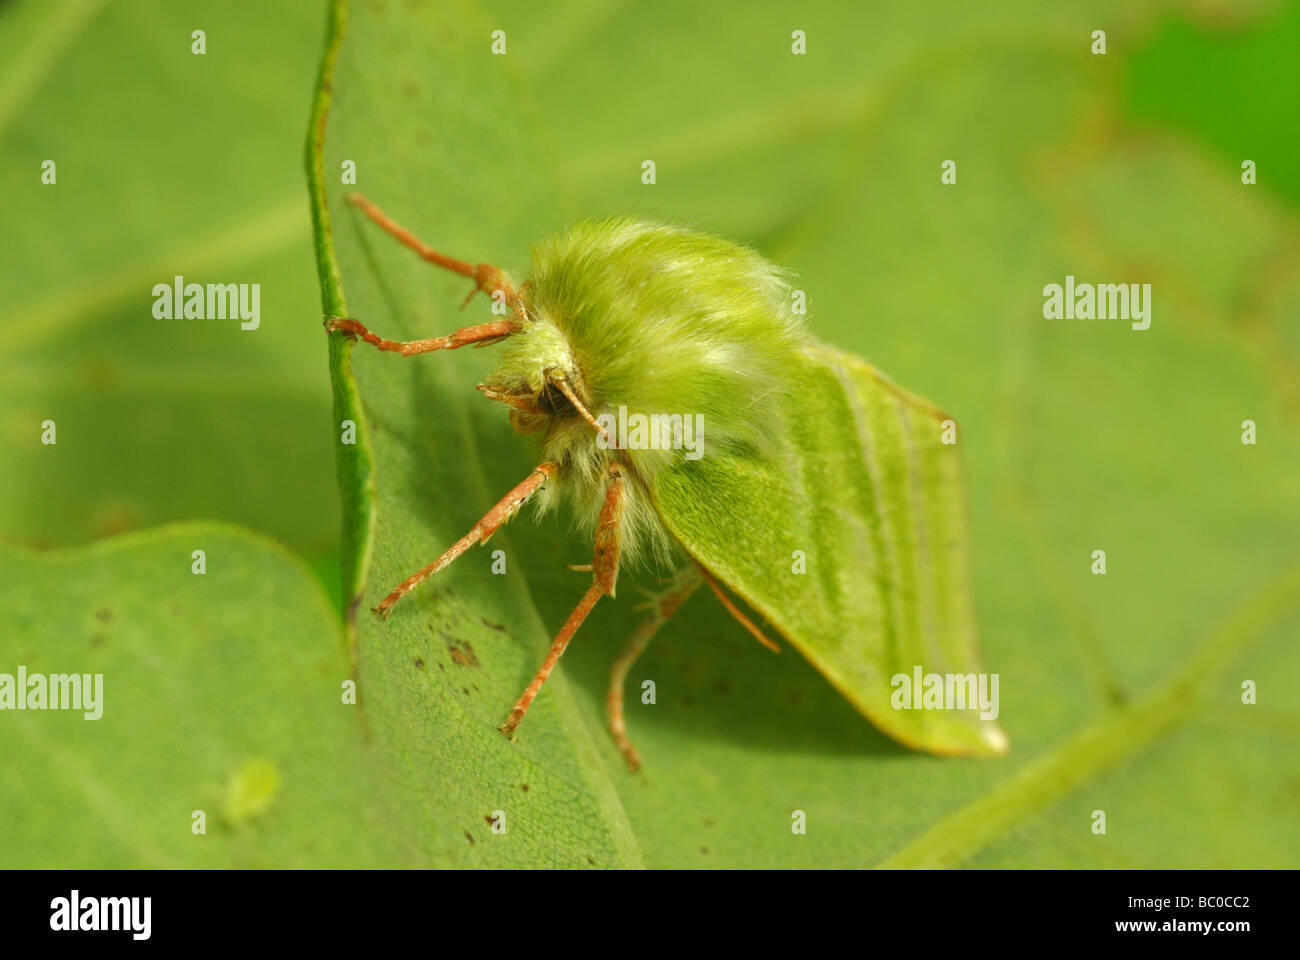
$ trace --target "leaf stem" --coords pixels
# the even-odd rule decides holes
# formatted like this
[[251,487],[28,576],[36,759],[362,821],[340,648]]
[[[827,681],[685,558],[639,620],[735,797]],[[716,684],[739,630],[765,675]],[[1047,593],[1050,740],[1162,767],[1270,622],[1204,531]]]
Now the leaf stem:
[[[333,437],[337,447],[337,472],[342,504],[341,559],[346,651],[353,679],[359,680],[359,652],[356,618],[365,586],[374,543],[375,472],[373,450],[351,364],[354,342],[343,336],[329,337],[329,361],[334,403]],[[333,317],[349,315],[334,245],[325,178],[324,140],[332,97],[335,68],[348,25],[348,0],[333,0],[330,6],[325,46],[312,102],[305,157],[322,312]],[[346,444],[339,441],[345,420],[354,424],[355,442]]]

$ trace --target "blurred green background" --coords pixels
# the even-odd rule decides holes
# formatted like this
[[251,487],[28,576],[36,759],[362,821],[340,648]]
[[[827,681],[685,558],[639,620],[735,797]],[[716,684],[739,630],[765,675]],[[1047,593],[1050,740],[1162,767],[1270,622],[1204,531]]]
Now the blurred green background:
[[[428,634],[370,648],[371,746],[325,702],[340,675],[339,503],[330,384],[301,152],[328,13],[321,2],[50,2],[0,5],[0,170],[6,243],[0,273],[0,541],[6,542],[0,661],[83,670],[84,652],[146,666],[134,691],[171,685],[171,699],[130,692],[134,716],[102,736],[78,722],[0,714],[1,777],[0,864],[574,863],[674,865],[1293,866],[1300,864],[1297,544],[1300,540],[1300,167],[1297,3],[884,4],[356,3],[341,60],[325,168],[336,200],[338,160],[358,158],[362,188],[450,253],[524,267],[528,243],[580,216],[623,213],[682,222],[748,242],[798,275],[816,336],[865,355],[901,383],[957,413],[967,456],[978,607],[988,668],[1000,672],[1011,756],[983,764],[919,758],[884,742],[790,652],[769,664],[698,598],[647,655],[666,702],[631,721],[651,774],[628,781],[600,727],[603,670],[634,619],[628,598],[600,609],[566,658],[555,717],[541,721],[518,769],[485,721],[481,739],[442,735],[439,724],[500,714],[582,581],[542,561],[582,562],[582,546],[553,521],[508,532],[528,577],[508,601],[453,579],[455,617],[511,625],[513,635],[475,625],[477,659],[506,658],[487,692],[447,676],[447,650],[471,634],[431,611]],[[376,430],[380,514],[372,590],[477,517],[531,462],[492,411],[461,395],[490,358],[432,357],[418,374],[358,353],[360,391]],[[374,243],[334,204],[343,278],[354,314],[432,332],[452,329],[463,286]],[[1069,274],[1083,281],[1153,283],[1152,329],[1135,333],[1122,321],[1045,321],[1041,288]],[[262,284],[261,329],[244,333],[231,321],[154,321],[150,289],[172,278]],[[222,540],[242,566],[203,597],[151,566],[150,556]],[[237,814],[242,769],[265,754],[285,770],[278,798],[261,818]],[[420,410],[441,454],[401,461],[400,428]],[[227,810],[202,853],[191,846],[191,807]],[[420,464],[474,463],[465,488],[431,485]],[[498,844],[482,818],[505,803],[526,826]],[[151,731],[193,708],[197,719],[160,746]],[[208,528],[138,532],[197,518],[260,533]],[[212,685],[243,698],[190,707]],[[809,811],[809,836],[791,840],[793,808]],[[438,714],[439,697],[464,690],[461,713]],[[490,58],[490,30],[506,30],[508,55]],[[397,531],[399,493],[420,508]],[[1092,550],[1107,550],[1108,575],[1090,575]],[[1244,679],[1259,682],[1259,704],[1240,705]],[[808,54],[790,55],[791,30],[807,31]],[[330,841],[306,841],[301,823],[314,818]],[[58,422],[58,445],[40,444],[42,420]],[[1090,832],[1092,810],[1108,810],[1107,836]],[[957,162],[957,185],[940,185],[942,161]],[[1242,420],[1259,425],[1256,446],[1240,443]],[[58,825],[66,815],[83,823],[75,844]],[[1256,162],[1258,185],[1241,184],[1241,161]],[[657,184],[641,184],[642,160],[656,160]],[[1095,29],[1106,30],[1107,54],[1089,54]],[[206,30],[207,53],[191,54],[192,30]],[[46,159],[57,161],[57,185],[40,183]]]

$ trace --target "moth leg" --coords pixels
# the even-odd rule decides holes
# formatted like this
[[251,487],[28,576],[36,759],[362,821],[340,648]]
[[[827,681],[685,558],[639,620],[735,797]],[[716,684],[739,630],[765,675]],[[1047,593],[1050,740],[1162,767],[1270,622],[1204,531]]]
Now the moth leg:
[[361,193],[353,192],[347,196],[347,201],[367,215],[371,220],[401,243],[413,250],[426,261],[474,280],[476,288],[469,293],[471,298],[476,291],[482,291],[490,297],[497,291],[504,293],[507,303],[516,304],[517,294],[502,269],[491,264],[481,263],[476,265],[445,255],[424,243],[408,230],[397,223]]
[[400,584],[373,611],[382,617],[386,617],[396,603],[423,581],[445,568],[474,545],[486,543],[493,533],[512,517],[528,499],[549,480],[559,466],[553,462],[544,462],[504,497],[463,537],[454,544],[433,562]]
[[680,570],[667,588],[653,595],[647,606],[651,608],[651,615],[640,624],[610,669],[610,681],[606,701],[609,728],[618,747],[624,756],[629,770],[634,772],[640,768],[640,757],[627,736],[624,713],[624,685],[630,669],[659,629],[697,589],[703,581],[697,568],[688,566]]
[[619,560],[618,529],[625,502],[623,467],[617,463],[610,463],[609,480],[595,535],[592,569],[592,583],[555,638],[546,657],[534,678],[513,706],[509,715],[498,729],[509,737],[513,734],[572,638],[598,600],[605,595],[614,596]]
[[734,603],[725,593],[715,579],[697,562],[696,566],[703,580],[707,584],[717,597],[729,614],[735,619],[753,636],[762,644],[774,652],[780,652],[780,647],[766,636]]
[[469,344],[486,345],[508,337],[520,328],[515,322],[504,320],[494,321],[462,328],[447,336],[428,338],[411,341],[395,341],[382,338],[368,330],[364,325],[355,319],[330,317],[325,324],[327,332],[340,331],[360,338],[382,351],[396,352],[406,356],[446,349],[454,349]]

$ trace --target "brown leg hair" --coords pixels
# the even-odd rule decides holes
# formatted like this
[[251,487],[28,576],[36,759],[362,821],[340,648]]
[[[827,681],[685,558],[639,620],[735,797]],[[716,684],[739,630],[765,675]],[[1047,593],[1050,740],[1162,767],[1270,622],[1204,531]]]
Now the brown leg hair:
[[606,707],[610,731],[627,764],[629,771],[634,772],[640,768],[640,757],[627,736],[624,713],[624,689],[626,678],[631,668],[658,630],[700,586],[703,580],[696,566],[688,566],[680,570],[664,590],[652,596],[646,605],[652,612],[638,627],[621,653],[611,666],[610,679],[606,700]]
[[614,596],[619,563],[618,529],[625,501],[623,466],[613,462],[609,468],[609,478],[595,536],[592,570],[593,576],[591,585],[554,639],[547,655],[535,677],[516,702],[506,720],[499,729],[508,736],[512,736],[574,635],[598,600],[605,595]]
[[482,291],[490,297],[500,292],[516,314],[517,320],[500,320],[462,328],[448,336],[409,341],[395,341],[379,337],[354,318],[327,318],[326,329],[331,332],[339,331],[359,337],[380,350],[400,353],[405,356],[445,349],[454,349],[469,344],[486,345],[507,337],[518,330],[523,316],[523,306],[516,291],[501,268],[487,263],[473,264],[445,255],[419,240],[414,234],[397,223],[359,192],[348,195],[348,202],[362,210],[371,220],[401,243],[413,250],[424,260],[473,280],[475,285],[465,303],[477,292]]
[[475,292],[481,291],[490,296],[498,289],[505,294],[507,302],[513,304],[517,296],[501,268],[487,263],[473,264],[445,255],[424,243],[408,230],[397,223],[362,194],[354,192],[347,197],[348,202],[362,210],[371,220],[401,243],[413,250],[425,261],[475,280]]
[[356,336],[380,350],[399,353],[408,356],[445,349],[454,349],[469,344],[486,345],[508,337],[520,328],[512,321],[501,320],[460,328],[450,335],[409,341],[395,341],[379,337],[358,321],[351,318],[329,318],[326,324],[327,332],[339,331]]
[[443,569],[474,545],[486,543],[493,533],[512,517],[518,510],[556,472],[557,463],[546,462],[539,465],[530,476],[515,487],[500,501],[465,535],[433,562],[407,579],[390,593],[373,611],[382,617],[386,617],[398,601],[426,579]]

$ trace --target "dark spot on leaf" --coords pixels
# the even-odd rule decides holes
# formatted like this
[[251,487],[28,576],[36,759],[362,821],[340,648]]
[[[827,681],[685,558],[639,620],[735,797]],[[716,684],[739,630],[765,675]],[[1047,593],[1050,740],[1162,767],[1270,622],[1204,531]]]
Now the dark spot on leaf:
[[462,689],[462,693],[467,696],[468,696],[470,692],[468,687],[463,687]]
[[490,814],[484,817],[485,822],[490,826],[494,827],[496,823],[496,819]]
[[463,646],[459,646],[454,643],[449,643],[448,648],[452,661],[462,666],[478,667],[479,663],[478,659],[470,643],[466,641]]
[[714,683],[713,688],[716,693],[720,695],[724,695],[729,692],[729,684],[724,680],[719,680]]
[[521,785],[521,790],[526,793],[529,789],[529,785],[525,783]]
[[102,622],[108,622],[112,620],[112,614],[110,610],[106,608],[102,608],[96,612],[96,617]]
[[470,845],[475,845],[475,840],[473,836],[470,832],[466,831],[464,833],[466,839]]
[[797,690],[789,690],[788,695],[789,703],[796,704],[800,702],[802,698],[802,693]]
[[506,628],[504,625],[492,622],[483,617],[481,621],[484,626],[499,632],[505,632]]
[[439,669],[445,672],[445,667],[444,663],[438,661],[438,665]]
[[417,657],[414,661],[415,666],[420,669],[423,669],[425,666],[425,661],[421,658]]
[[711,827],[714,825],[714,821],[706,817],[702,822],[705,827]]
[[594,859],[590,857],[585,858],[587,859],[587,864],[594,866],[596,865]]
[[700,853],[706,855],[710,852],[708,847],[703,847],[703,846],[698,849],[700,849]]
[[90,643],[92,647],[100,647],[104,646],[106,639],[104,635],[99,633],[97,633],[90,636]]

